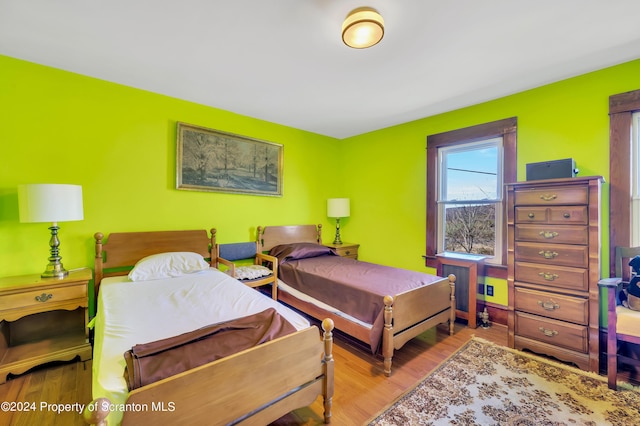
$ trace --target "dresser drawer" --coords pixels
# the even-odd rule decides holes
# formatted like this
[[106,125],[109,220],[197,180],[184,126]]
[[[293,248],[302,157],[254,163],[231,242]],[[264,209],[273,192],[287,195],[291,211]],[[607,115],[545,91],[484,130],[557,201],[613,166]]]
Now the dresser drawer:
[[22,310],[27,309],[34,310],[41,306],[43,311],[51,310],[50,305],[54,305],[63,304],[67,301],[82,299],[82,306],[87,307],[87,286],[84,282],[79,284],[60,287],[46,287],[38,290],[28,291],[11,294],[6,294],[0,297],[0,314],[4,311],[17,309]]
[[547,317],[558,320],[562,320],[584,325],[588,325],[588,299],[584,298],[564,296],[558,294],[516,287],[514,305],[516,310]]
[[588,188],[585,186],[578,187],[570,186],[546,188],[540,188],[520,190],[515,190],[515,205],[553,205],[588,204]]
[[515,260],[521,261],[548,264],[549,265],[557,265],[577,267],[582,267],[586,268],[588,265],[588,246],[557,244],[543,243],[515,242]]
[[357,246],[353,247],[354,246],[350,247],[341,247],[335,248],[336,253],[340,256],[344,257],[348,257],[352,258],[357,259],[358,253],[358,248]]
[[516,311],[515,316],[515,333],[520,336],[526,337],[560,347],[562,347],[584,353],[588,353],[588,327],[551,319]]
[[586,225],[588,222],[588,215],[587,206],[564,206],[560,207],[553,207],[549,208],[549,224],[582,224]]
[[543,285],[549,287],[578,291],[587,291],[589,282],[588,277],[588,269],[538,264],[521,262],[516,262],[515,269],[515,281],[525,282]]
[[543,242],[571,244],[579,244],[588,245],[588,230],[587,226],[556,225],[552,227],[543,225],[535,225],[519,224],[515,226],[515,240],[520,241]]
[[529,207],[524,206],[515,208],[515,221],[519,224],[525,223],[552,224],[560,225],[567,224],[586,225],[588,222],[588,215],[587,206],[569,206],[547,207]]
[[522,223],[540,223],[538,224],[548,223],[549,219],[549,211],[547,207],[515,207],[515,222],[519,224]]

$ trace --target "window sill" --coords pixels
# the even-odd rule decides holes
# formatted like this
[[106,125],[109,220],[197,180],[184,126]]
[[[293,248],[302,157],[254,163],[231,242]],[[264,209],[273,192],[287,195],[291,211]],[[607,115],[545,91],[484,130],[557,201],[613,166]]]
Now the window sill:
[[[494,263],[486,260],[488,256],[459,253],[448,252],[444,253],[441,253],[434,256],[423,256],[425,260],[425,266],[437,269],[439,263],[443,260],[450,260],[464,262],[474,262],[479,264],[482,263],[484,268],[484,275],[496,278],[507,279],[507,266],[500,263]],[[490,258],[493,261],[498,259],[494,258]]]
[[480,255],[465,253],[447,252],[443,252],[445,253],[440,253],[436,254],[436,258],[452,259],[472,261],[479,262],[483,262],[489,257],[485,255]]

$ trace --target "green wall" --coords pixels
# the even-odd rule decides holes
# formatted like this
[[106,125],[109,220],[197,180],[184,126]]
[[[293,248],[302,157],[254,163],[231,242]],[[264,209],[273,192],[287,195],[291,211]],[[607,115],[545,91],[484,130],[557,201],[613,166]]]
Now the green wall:
[[[0,56],[0,163],[0,276],[43,272],[49,254],[49,225],[18,223],[17,185],[25,183],[69,183],[83,185],[84,221],[60,223],[61,255],[66,269],[93,265],[93,234],[98,231],[105,233],[138,230],[209,229],[217,226],[220,242],[248,241],[255,238],[255,226],[306,223],[330,223],[326,215],[326,198],[342,196],[335,163],[339,140],[156,94],[6,57]],[[284,197],[270,197],[175,190],[176,128],[178,121],[284,144]]]
[[[640,88],[640,59],[624,64],[594,72],[499,99],[350,138],[342,141],[340,156],[344,159],[345,195],[352,198],[350,222],[343,229],[343,240],[361,242],[360,252],[366,260],[417,270],[425,270],[422,257],[425,253],[426,239],[426,136],[514,116],[518,118],[518,149],[517,158],[518,180],[525,180],[525,167],[526,163],[573,157],[579,167],[581,176],[600,175],[609,178],[609,131],[608,100],[611,95]],[[608,183],[603,187],[603,264],[608,264]],[[488,301],[507,305],[506,280],[491,280],[495,293]]]
[[[41,272],[48,256],[48,232],[46,224],[23,224],[18,222],[16,186],[22,183],[75,183],[84,186],[85,221],[61,224],[61,253],[66,268],[92,266],[92,235],[97,231],[104,232],[218,227],[221,242],[252,239],[257,225],[324,223],[326,242],[332,239],[334,223],[326,217],[326,198],[351,197],[351,217],[341,221],[342,240],[360,243],[361,259],[424,272],[426,197],[426,135],[514,116],[518,117],[518,179],[524,181],[525,163],[574,157],[582,176],[595,175],[609,176],[608,96],[640,88],[640,59],[473,106],[342,140],[326,137],[208,107],[6,57],[0,56],[0,153],[0,276]],[[180,121],[284,144],[284,197],[278,198],[175,190],[175,123]],[[506,305],[506,281],[492,280],[496,296],[487,300]],[[603,265],[608,262],[608,211],[603,209]],[[608,184],[604,184],[603,205],[608,206]]]

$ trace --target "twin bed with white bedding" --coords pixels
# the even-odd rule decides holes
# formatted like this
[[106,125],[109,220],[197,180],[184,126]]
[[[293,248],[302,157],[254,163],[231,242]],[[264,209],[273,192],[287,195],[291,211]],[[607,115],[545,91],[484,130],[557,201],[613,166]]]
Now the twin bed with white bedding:
[[[108,424],[267,424],[298,408],[309,405],[321,395],[324,408],[324,423],[330,422],[333,387],[332,331],[334,322],[342,331],[370,345],[373,351],[380,346],[384,361],[384,373],[390,375],[393,351],[418,334],[442,322],[448,323],[452,334],[454,317],[454,276],[445,278],[360,262],[331,255],[321,243],[319,225],[257,228],[260,251],[284,247],[288,254],[279,259],[279,273],[288,284],[296,283],[302,291],[280,282],[279,299],[312,317],[322,320],[323,334],[303,316],[209,265],[216,243],[214,229],[209,238],[206,230],[113,233],[104,241],[103,233],[96,233],[95,286],[97,309],[95,324],[93,375],[93,401],[85,415],[89,424],[100,424],[108,414]],[[130,389],[131,370],[125,380],[125,353],[139,345],[154,344],[217,324],[251,319],[268,310],[273,310],[291,326],[286,334],[275,334],[273,339],[171,375]],[[343,307],[344,303],[374,306],[374,311]],[[305,250],[304,256],[291,256],[290,250]],[[305,252],[324,250],[312,256]],[[296,275],[305,276],[304,280],[294,279]],[[325,293],[334,295],[325,299]]]
[[[216,269],[199,267],[173,272],[185,266],[184,259],[176,260],[172,253],[209,257],[215,242],[209,240],[205,230],[111,234],[105,244],[102,234],[96,234],[96,275],[97,311],[95,321],[93,392],[93,411],[85,414],[95,422],[99,422],[105,408],[109,408],[108,424],[245,424],[268,423],[297,408],[310,404],[321,394],[324,400],[325,422],[330,420],[333,389],[333,362],[331,352],[331,321],[323,322],[324,336],[301,315],[265,296]],[[177,336],[215,323],[226,322],[262,312],[272,308],[298,331],[130,391],[123,375],[126,363],[123,354],[136,345]],[[144,275],[136,277],[121,268],[148,256],[160,258],[161,265],[156,262],[152,276]]]

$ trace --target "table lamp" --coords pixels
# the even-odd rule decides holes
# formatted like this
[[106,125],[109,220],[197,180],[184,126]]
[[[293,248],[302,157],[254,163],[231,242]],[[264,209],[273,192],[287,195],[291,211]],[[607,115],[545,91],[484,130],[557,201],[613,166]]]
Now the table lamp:
[[347,198],[333,198],[327,200],[327,216],[332,218],[336,218],[336,232],[335,239],[333,244],[342,244],[340,233],[340,226],[339,224],[340,218],[349,217],[350,215],[350,200]]
[[19,210],[20,222],[38,223],[43,222],[52,222],[51,230],[49,263],[41,276],[47,278],[64,278],[69,272],[65,270],[60,260],[59,251],[60,242],[57,235],[59,230],[58,222],[83,220],[82,186],[77,185],[55,184],[29,184],[18,186]]

